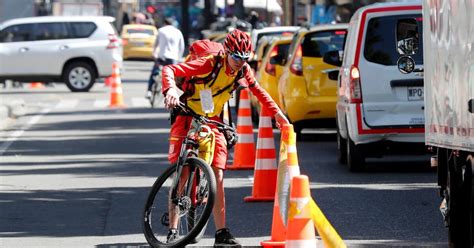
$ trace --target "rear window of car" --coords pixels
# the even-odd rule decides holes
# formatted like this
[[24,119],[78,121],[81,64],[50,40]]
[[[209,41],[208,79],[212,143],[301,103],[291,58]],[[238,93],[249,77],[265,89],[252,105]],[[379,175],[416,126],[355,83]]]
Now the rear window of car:
[[332,30],[328,31],[324,31],[308,33],[304,38],[302,45],[302,57],[315,57],[319,58],[323,57],[326,52],[331,51],[339,51],[343,50],[344,41],[347,31],[345,30]]
[[153,36],[154,34],[153,30],[149,29],[128,29],[127,32],[129,34],[146,34],[150,36]]
[[[371,62],[383,65],[396,65],[397,61],[400,56],[396,49],[396,33],[395,31],[397,23],[399,19],[413,18],[417,20],[419,33],[422,34],[422,21],[421,14],[416,14],[412,15],[406,15],[388,16],[371,18],[368,23],[365,40],[364,55],[365,59]],[[423,45],[420,38],[418,53],[411,57],[415,60],[416,64],[423,64]]]
[[288,57],[289,47],[290,49],[290,45],[289,43],[287,44],[279,44],[275,46],[277,50],[276,59],[272,60],[270,60],[271,65],[272,64],[280,62],[282,62],[283,64],[284,60]]
[[15,25],[7,27],[0,32],[0,42],[5,43],[13,42],[17,42],[32,41],[33,39],[32,33],[33,31],[33,25],[31,24],[18,24],[20,25]]
[[71,22],[70,24],[71,30],[71,34],[72,38],[86,38],[90,36],[97,28],[96,24],[95,24],[92,22]]

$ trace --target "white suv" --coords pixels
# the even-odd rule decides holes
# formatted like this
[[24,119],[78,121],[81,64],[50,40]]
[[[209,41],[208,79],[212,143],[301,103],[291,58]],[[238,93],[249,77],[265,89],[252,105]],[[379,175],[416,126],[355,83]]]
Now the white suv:
[[[351,171],[358,171],[363,169],[365,165],[365,158],[371,156],[378,157],[389,152],[398,152],[405,153],[414,152],[421,153],[425,152],[424,139],[424,113],[423,90],[423,76],[419,74],[402,74],[398,71],[397,64],[398,55],[396,41],[396,27],[400,20],[408,18],[416,19],[420,31],[422,27],[422,4],[392,3],[382,3],[367,6],[358,10],[351,19],[345,46],[338,84],[337,120],[338,160],[342,163],[346,163]],[[419,53],[413,56],[417,65],[423,65],[422,48],[421,44]]]
[[116,19],[112,17],[56,16],[48,16],[46,17],[37,17],[13,19],[0,23],[0,82],[8,79],[29,82],[33,81],[52,82],[64,82],[70,90],[74,92],[89,91],[95,82],[96,78],[110,76],[112,72],[112,63],[117,62],[121,67],[122,58],[119,41],[116,30],[110,23]]

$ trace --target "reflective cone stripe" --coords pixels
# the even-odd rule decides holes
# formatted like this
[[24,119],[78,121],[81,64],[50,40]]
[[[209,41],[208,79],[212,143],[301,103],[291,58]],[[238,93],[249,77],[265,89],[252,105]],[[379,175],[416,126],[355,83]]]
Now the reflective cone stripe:
[[271,121],[270,112],[262,106],[260,115],[256,157],[255,161],[254,182],[252,193],[252,196],[245,197],[244,201],[248,202],[255,201],[273,201],[275,196],[277,175],[277,166],[276,155],[273,132],[271,125]]
[[316,240],[314,223],[313,223],[311,211],[311,198],[309,186],[309,180],[307,176],[304,175],[294,176],[292,180],[290,194],[290,201],[288,217],[288,224],[285,248],[298,248],[303,247],[307,248],[316,247]]
[[283,247],[285,244],[287,230],[285,225],[287,213],[289,192],[290,183],[291,178],[300,174],[299,166],[287,166],[288,154],[288,144],[292,142],[289,141],[292,132],[295,139],[294,145],[296,142],[296,136],[294,133],[292,124],[282,126],[281,131],[281,138],[279,156],[276,191],[275,199],[274,203],[271,236],[270,240],[261,242],[262,247]]
[[234,157],[233,164],[226,168],[230,170],[249,169],[253,169],[255,162],[255,145],[253,131],[253,126],[251,118],[250,101],[248,89],[243,89],[240,93],[239,107],[238,111],[237,122],[237,132],[238,140],[234,150]]
[[123,101],[123,93],[119,71],[119,67],[115,62],[113,65],[112,79],[111,86],[110,103],[109,107],[125,107],[125,105]]

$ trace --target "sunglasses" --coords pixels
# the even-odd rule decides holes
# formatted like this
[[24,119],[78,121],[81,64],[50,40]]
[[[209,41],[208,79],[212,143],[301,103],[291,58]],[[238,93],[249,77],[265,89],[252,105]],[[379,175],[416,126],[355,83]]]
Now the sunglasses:
[[230,54],[232,58],[232,59],[237,60],[247,61],[250,57],[249,55],[245,56],[240,55],[236,53],[232,53]]

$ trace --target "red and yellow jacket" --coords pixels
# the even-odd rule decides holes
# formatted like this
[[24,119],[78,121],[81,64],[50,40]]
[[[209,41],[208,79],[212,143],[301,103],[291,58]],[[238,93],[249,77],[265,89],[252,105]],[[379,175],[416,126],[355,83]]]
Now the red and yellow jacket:
[[[221,59],[222,63],[221,68],[217,70],[217,75],[213,81],[214,82],[196,83],[194,85],[195,89],[191,96],[186,98],[186,104],[196,113],[210,117],[218,116],[222,111],[224,104],[231,98],[234,88],[234,82],[239,72],[233,72],[227,62],[227,57],[225,56]],[[216,60],[213,55],[195,60],[178,64],[164,66],[162,70],[162,93],[166,94],[167,90],[172,87],[176,88],[175,77],[184,77],[188,80],[193,77],[203,78],[212,73]],[[249,65],[245,63],[242,69],[242,78],[238,80],[238,84],[244,87],[248,87],[261,103],[275,115],[279,110],[276,104],[267,92],[256,82],[252,71]],[[205,114],[201,107],[200,96],[199,90],[210,89],[212,93],[214,105],[214,112]]]

